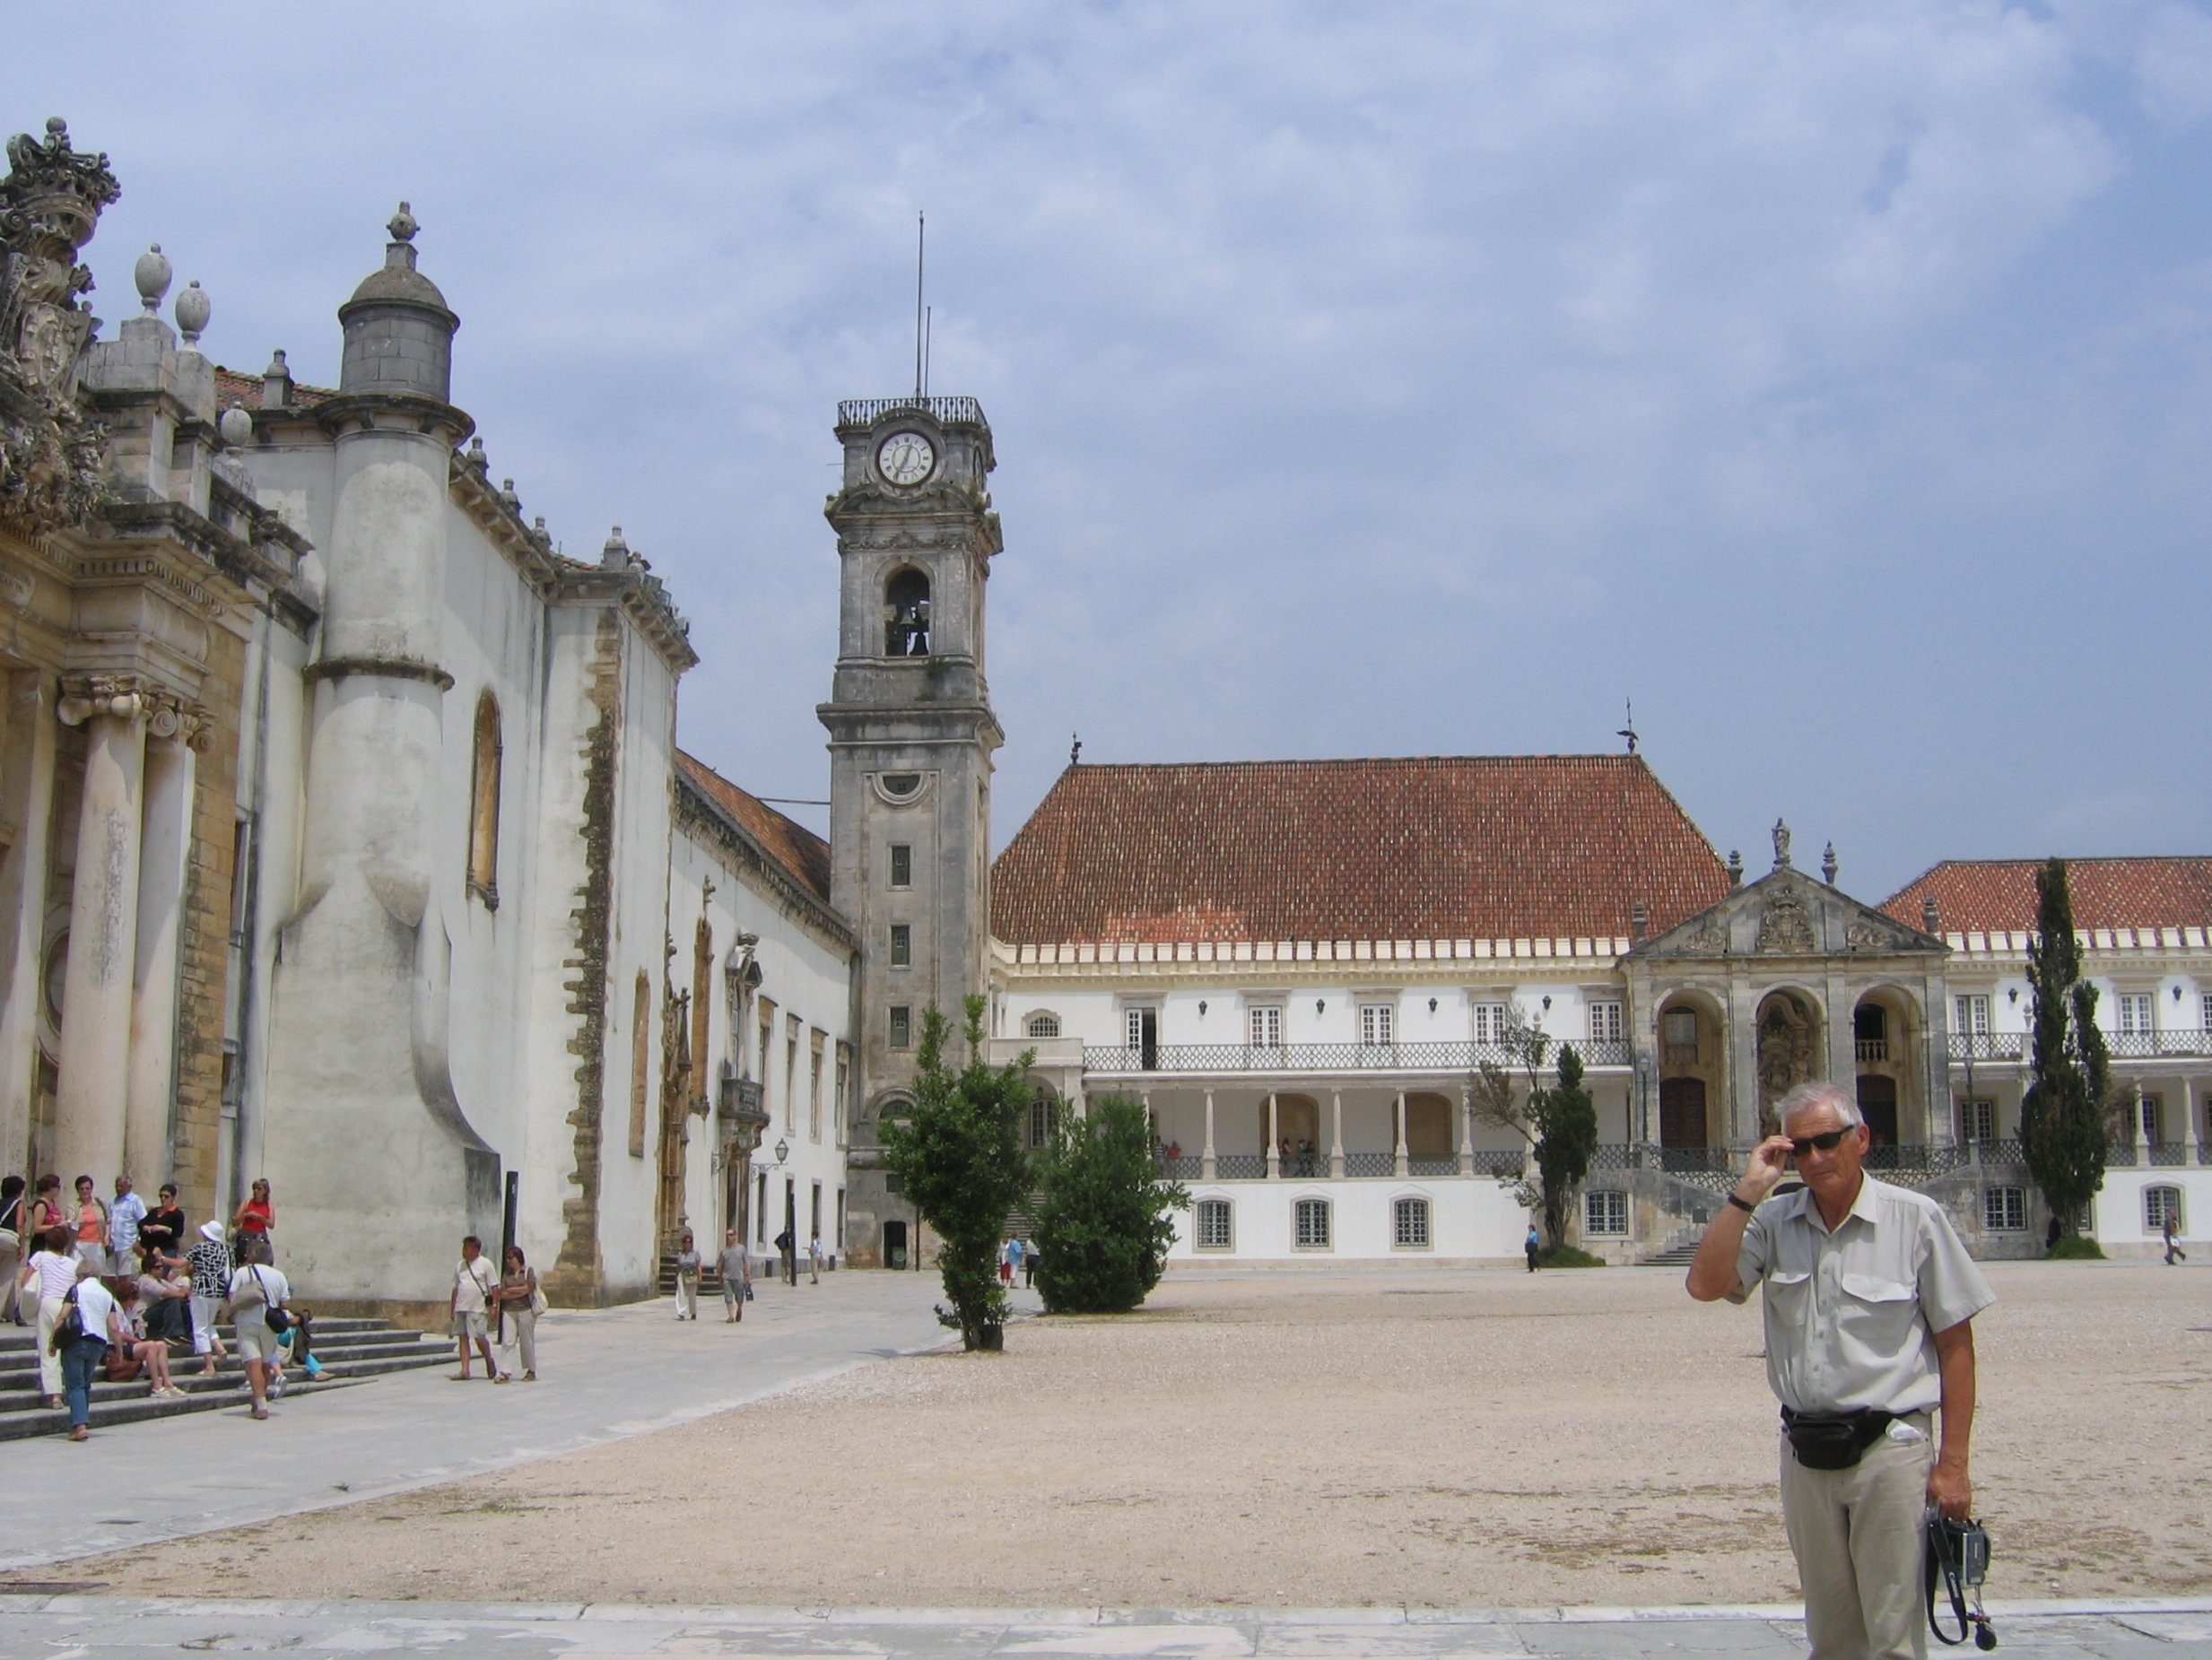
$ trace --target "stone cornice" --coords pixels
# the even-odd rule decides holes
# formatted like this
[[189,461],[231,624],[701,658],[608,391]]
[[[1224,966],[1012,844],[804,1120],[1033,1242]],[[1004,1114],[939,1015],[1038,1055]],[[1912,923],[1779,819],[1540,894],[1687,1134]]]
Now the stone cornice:
[[1231,941],[1219,942],[1011,943],[993,939],[989,946],[994,963],[1011,970],[1102,968],[1110,972],[1163,969],[1180,973],[1213,971],[1248,976],[1255,969],[1309,977],[1314,969],[1387,967],[1399,975],[1409,969],[1449,979],[1463,978],[1472,965],[1510,962],[1517,972],[1611,973],[1630,947],[1626,938],[1444,940]]
[[455,682],[452,675],[438,666],[414,659],[356,656],[321,658],[306,665],[301,675],[308,685],[355,675],[422,682],[435,686],[440,692],[450,691]]
[[143,674],[65,674],[56,714],[64,726],[77,726],[94,717],[145,721],[150,736],[174,739],[196,752],[206,750],[215,724],[213,711]]
[[685,625],[647,571],[634,564],[618,569],[583,566],[563,561],[557,572],[553,599],[561,604],[614,604],[634,624],[675,675],[679,676],[700,661],[689,640]]
[[335,395],[315,404],[308,413],[323,431],[335,438],[345,430],[388,430],[437,436],[449,447],[464,442],[474,430],[474,420],[459,408],[437,399],[410,393],[376,392]]
[[678,829],[702,830],[750,873],[755,874],[780,903],[786,915],[797,917],[829,944],[849,954],[858,949],[858,936],[849,923],[816,894],[794,879],[779,862],[771,856],[754,836],[678,769],[675,776]]

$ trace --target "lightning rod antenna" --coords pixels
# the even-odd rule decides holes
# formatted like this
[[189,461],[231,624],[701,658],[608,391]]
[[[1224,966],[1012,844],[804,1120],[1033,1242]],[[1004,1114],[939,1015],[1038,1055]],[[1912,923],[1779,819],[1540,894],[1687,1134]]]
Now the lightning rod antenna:
[[926,308],[925,314],[922,392],[924,401],[927,398],[933,352],[934,306]]
[[923,395],[925,381],[924,358],[926,321],[924,301],[924,265],[926,250],[926,216],[918,212],[916,344],[916,380],[915,395],[918,400]]

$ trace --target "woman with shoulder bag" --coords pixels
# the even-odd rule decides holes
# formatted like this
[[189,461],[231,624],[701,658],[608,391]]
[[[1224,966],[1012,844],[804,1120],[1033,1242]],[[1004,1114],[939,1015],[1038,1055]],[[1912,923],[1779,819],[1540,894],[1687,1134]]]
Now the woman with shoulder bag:
[[65,1382],[61,1351],[53,1338],[71,1292],[77,1282],[80,1263],[72,1250],[70,1230],[58,1222],[46,1230],[39,1249],[32,1254],[23,1269],[19,1282],[27,1293],[36,1287],[37,1310],[36,1345],[41,1392],[49,1409],[60,1409],[64,1404]]
[[[504,1251],[503,1272],[495,1295],[501,1314],[509,1325],[513,1343],[518,1348],[524,1381],[536,1381],[535,1326],[545,1303],[534,1270],[527,1265],[525,1253],[520,1246],[509,1245]],[[509,1382],[510,1373],[501,1369],[495,1380],[501,1383]]]
[[231,1274],[227,1294],[234,1322],[234,1340],[245,1364],[253,1403],[250,1415],[257,1420],[266,1420],[270,1379],[278,1360],[278,1338],[291,1324],[283,1308],[290,1299],[290,1287],[284,1275],[268,1264],[266,1239],[248,1251],[245,1262]]
[[59,1354],[65,1380],[64,1387],[71,1424],[68,1440],[81,1443],[88,1438],[91,1385],[112,1341],[125,1341],[116,1300],[98,1276],[89,1274],[72,1286],[64,1301],[64,1316],[57,1321],[51,1343]]

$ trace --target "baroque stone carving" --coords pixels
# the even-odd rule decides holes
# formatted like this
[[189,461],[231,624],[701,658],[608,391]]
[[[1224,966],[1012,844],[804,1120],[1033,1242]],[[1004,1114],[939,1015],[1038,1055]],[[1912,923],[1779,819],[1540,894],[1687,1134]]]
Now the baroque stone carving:
[[1775,1104],[1798,1083],[1814,1075],[1815,1024],[1809,1013],[1794,995],[1783,991],[1771,996],[1759,1013],[1757,1032],[1757,1071],[1760,1101],[1760,1125],[1762,1136],[1776,1133],[1779,1121],[1774,1111]]
[[1801,900],[1794,894],[1783,893],[1769,901],[1762,916],[1757,944],[1759,952],[1772,953],[1809,953],[1816,950],[1815,932]]
[[82,415],[75,404],[77,368],[94,321],[80,298],[93,287],[91,272],[76,262],[76,253],[92,234],[100,210],[120,194],[105,156],[74,152],[61,119],[49,120],[44,142],[19,134],[6,146],[11,170],[0,186],[0,513],[39,534],[83,520],[99,496],[102,430]]
[[1846,929],[1846,944],[1853,951],[1878,951],[1891,948],[1894,943],[1885,929],[1868,920],[1862,919],[1851,923]]

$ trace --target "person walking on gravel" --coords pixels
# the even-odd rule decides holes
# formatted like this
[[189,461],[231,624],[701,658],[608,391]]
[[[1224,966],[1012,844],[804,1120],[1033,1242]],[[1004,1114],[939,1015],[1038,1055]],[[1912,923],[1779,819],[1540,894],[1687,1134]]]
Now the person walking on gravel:
[[[1851,1091],[1821,1082],[1791,1090],[1777,1108],[1783,1133],[1763,1141],[1707,1229],[1685,1281],[1694,1299],[1742,1301],[1762,1286],[1769,1383],[1781,1404],[1781,1493],[1786,1528],[1804,1591],[1807,1635],[1817,1660],[1916,1660],[1924,1654],[1924,1512],[1932,1504],[1954,1520],[1970,1515],[1969,1444],[1976,1395],[1973,1318],[1996,1299],[1936,1201],[1862,1173],[1870,1134]],[[1804,1187],[1770,1198],[1794,1158]]]
[[469,1381],[473,1343],[483,1359],[487,1380],[497,1382],[499,1374],[488,1335],[486,1312],[497,1284],[491,1265],[482,1257],[481,1240],[472,1233],[462,1240],[462,1256],[455,1272],[449,1303],[449,1325],[459,1349],[459,1371],[452,1376],[455,1381]]

